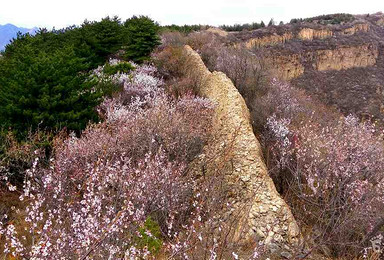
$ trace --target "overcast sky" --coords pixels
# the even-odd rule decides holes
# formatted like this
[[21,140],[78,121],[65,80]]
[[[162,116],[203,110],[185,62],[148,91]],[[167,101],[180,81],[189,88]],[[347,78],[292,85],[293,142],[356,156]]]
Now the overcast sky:
[[30,28],[35,27],[60,28],[75,24],[81,24],[85,19],[92,20],[99,20],[103,17],[117,15],[123,19],[129,18],[133,15],[148,15],[162,25],[171,24],[209,24],[214,25],[243,23],[263,20],[267,23],[272,17],[276,22],[282,21],[287,22],[292,18],[309,17],[324,14],[344,12],[342,13],[363,14],[384,11],[384,0],[318,0],[314,1],[306,0],[193,0],[185,1],[173,0],[73,0],[1,0],[0,13],[0,24],[12,23],[18,26]]

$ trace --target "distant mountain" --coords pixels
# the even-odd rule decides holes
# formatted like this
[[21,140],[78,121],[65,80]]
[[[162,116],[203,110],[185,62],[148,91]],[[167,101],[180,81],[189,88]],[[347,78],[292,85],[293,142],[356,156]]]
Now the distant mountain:
[[8,24],[4,25],[0,25],[0,50],[4,50],[5,46],[10,42],[10,40],[16,37],[19,31],[24,34],[26,33],[35,34],[38,29],[37,27],[30,29],[26,28],[18,27],[12,24]]

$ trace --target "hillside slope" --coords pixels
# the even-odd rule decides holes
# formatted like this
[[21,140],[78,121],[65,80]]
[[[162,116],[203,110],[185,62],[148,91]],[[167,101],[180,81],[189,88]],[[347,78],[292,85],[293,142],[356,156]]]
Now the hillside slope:
[[353,16],[353,20],[349,20],[338,24],[330,24],[314,19],[278,26],[273,26],[253,31],[236,33],[232,33],[236,45],[243,45],[254,52],[262,52],[278,78],[289,81],[295,86],[304,89],[310,94],[326,104],[335,106],[345,114],[354,113],[362,117],[384,120],[383,107],[384,73],[384,16],[381,12],[380,14]]

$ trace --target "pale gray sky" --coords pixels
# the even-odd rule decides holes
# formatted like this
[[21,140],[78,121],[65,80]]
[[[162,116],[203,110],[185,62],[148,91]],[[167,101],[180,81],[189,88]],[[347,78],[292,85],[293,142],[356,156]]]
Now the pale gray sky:
[[34,26],[52,28],[52,27],[61,28],[69,25],[80,24],[86,19],[91,20],[98,20],[103,17],[117,15],[122,19],[141,14],[149,16],[163,25],[170,24],[209,24],[214,25],[243,23],[263,20],[267,22],[272,18],[278,22],[282,20],[286,22],[292,18],[309,17],[324,14],[344,12],[342,13],[363,14],[384,11],[384,0],[319,0],[315,1],[305,0],[192,0],[185,1],[169,0],[102,0],[1,0],[0,11],[0,24],[10,23],[20,26],[29,28]]

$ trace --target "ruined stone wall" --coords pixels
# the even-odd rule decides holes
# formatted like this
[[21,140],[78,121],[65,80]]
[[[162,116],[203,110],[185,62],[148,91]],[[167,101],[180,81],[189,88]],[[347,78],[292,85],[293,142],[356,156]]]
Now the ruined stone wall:
[[[209,72],[198,54],[186,45],[184,51],[188,58],[189,65],[201,80],[200,94],[215,102],[216,106],[213,127],[216,137],[205,147],[205,151],[213,151],[219,157],[215,160],[229,163],[228,167],[220,168],[220,174],[225,175],[225,180],[230,188],[230,197],[235,203],[235,212],[230,214],[235,214],[239,210],[244,222],[237,229],[243,232],[238,235],[244,238],[260,239],[268,245],[286,245],[292,243],[296,243],[299,236],[299,228],[288,206],[278,193],[264,163],[260,145],[254,134],[250,121],[250,114],[243,98],[231,81],[226,75],[220,72]],[[208,173],[216,167],[214,163],[201,161]],[[228,146],[232,146],[230,155],[223,152]]]

